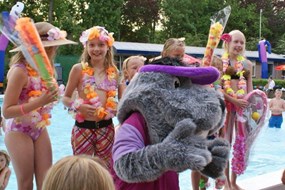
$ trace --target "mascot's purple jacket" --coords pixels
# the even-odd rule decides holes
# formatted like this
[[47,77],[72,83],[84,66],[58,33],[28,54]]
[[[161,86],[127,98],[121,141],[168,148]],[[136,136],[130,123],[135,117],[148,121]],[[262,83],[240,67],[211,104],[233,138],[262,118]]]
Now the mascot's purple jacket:
[[[118,131],[118,134],[116,134],[116,139],[117,137],[116,143],[113,149],[115,153],[113,156],[114,160],[124,154],[141,149],[149,144],[149,140],[147,137],[147,130],[144,119],[140,113],[134,112],[123,124]],[[136,183],[128,183],[123,181],[116,175],[114,171],[112,171],[113,178],[115,183],[116,189],[133,190],[179,190],[178,174],[173,171],[169,171],[165,173],[156,180],[155,181]],[[121,144],[128,144],[128,146],[123,146],[121,148]],[[126,138],[131,137],[133,138]]]

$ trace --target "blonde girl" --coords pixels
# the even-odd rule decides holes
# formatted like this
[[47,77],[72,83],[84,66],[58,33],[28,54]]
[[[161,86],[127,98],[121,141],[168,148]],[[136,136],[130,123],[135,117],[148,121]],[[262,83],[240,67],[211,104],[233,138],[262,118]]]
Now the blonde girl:
[[58,190],[56,189],[65,190],[115,190],[114,183],[113,185],[113,180],[107,169],[103,166],[97,158],[93,158],[85,155],[79,156],[69,156],[62,159],[57,162],[51,167],[46,176],[43,187],[43,190]]
[[[241,31],[237,30],[232,30],[228,35],[223,45],[224,49],[224,53],[222,57],[223,63],[223,75],[221,79],[222,83],[222,88],[224,95],[226,103],[227,109],[227,115],[225,124],[224,129],[224,136],[232,145],[233,136],[236,130],[236,120],[237,122],[236,114],[236,110],[240,108],[245,108],[248,104],[247,100],[242,99],[245,95],[253,90],[252,79],[252,63],[247,59],[244,56],[246,40],[244,35]],[[229,174],[229,163],[226,172],[227,181],[225,189],[238,190],[242,189],[236,183],[237,178],[237,174],[232,171],[231,177]]]
[[[74,155],[82,154],[95,155],[104,160],[107,166],[110,167],[111,151],[114,139],[114,130],[112,118],[116,116],[116,110],[117,102],[115,98],[117,93],[117,89],[118,71],[114,63],[113,58],[112,47],[114,40],[112,33],[110,33],[103,27],[95,26],[83,32],[80,38],[80,42],[83,44],[84,48],[81,58],[81,62],[73,66],[70,72],[68,81],[63,99],[64,105],[68,107],[72,116],[74,117],[75,123],[72,132],[72,147]],[[72,100],[72,94],[76,89],[78,93],[78,97],[74,100]]]
[[119,85],[118,92],[118,98],[120,99],[123,93],[123,92],[128,84],[136,73],[138,72],[139,68],[143,66],[146,59],[144,56],[137,55],[135,56],[131,56],[124,60],[122,68],[122,78]]
[[[9,70],[7,76],[8,81],[3,104],[3,115],[6,119],[5,144],[9,153],[17,179],[18,189],[33,190],[33,177],[35,176],[37,189],[41,189],[43,180],[46,173],[52,163],[52,153],[50,139],[46,128],[50,123],[49,118],[53,104],[50,104],[58,99],[58,89],[54,89],[53,91],[49,91],[46,84],[41,79],[35,70],[31,68],[18,47],[12,51],[17,53],[11,58]],[[34,23],[44,46],[48,57],[51,63],[52,63],[59,45],[67,44],[77,44],[74,42],[66,39],[66,32],[61,30],[54,26],[46,22]]]

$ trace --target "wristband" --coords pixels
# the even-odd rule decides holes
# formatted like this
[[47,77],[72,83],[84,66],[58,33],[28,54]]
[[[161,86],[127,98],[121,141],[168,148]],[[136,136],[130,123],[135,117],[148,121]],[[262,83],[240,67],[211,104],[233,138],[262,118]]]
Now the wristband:
[[23,108],[23,103],[22,105],[21,103],[20,108],[22,115],[26,115],[26,114]]

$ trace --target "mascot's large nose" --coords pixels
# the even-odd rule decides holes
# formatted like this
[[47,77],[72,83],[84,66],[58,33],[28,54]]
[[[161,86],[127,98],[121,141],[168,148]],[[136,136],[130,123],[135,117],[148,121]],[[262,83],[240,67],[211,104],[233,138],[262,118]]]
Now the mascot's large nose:
[[220,104],[223,114],[224,114],[225,110],[225,103],[223,99],[219,98]]

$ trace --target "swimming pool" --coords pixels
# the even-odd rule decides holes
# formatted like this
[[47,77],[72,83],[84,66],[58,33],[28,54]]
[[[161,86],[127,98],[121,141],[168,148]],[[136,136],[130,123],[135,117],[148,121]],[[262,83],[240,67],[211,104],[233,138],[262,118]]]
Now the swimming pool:
[[[278,170],[285,168],[285,161],[284,157],[285,153],[285,124],[284,122],[281,129],[271,129],[266,127],[267,123],[266,122],[265,126],[258,137],[252,150],[249,165],[245,173],[237,179],[240,180]],[[52,112],[51,126],[47,127],[49,132],[52,144],[53,152],[53,162],[57,161],[61,158],[68,155],[72,155],[72,151],[70,141],[71,131],[74,121],[64,108],[63,104],[59,103],[59,104],[55,106]],[[180,190],[190,190],[191,188],[190,169],[180,174]],[[8,185],[7,190],[13,190],[17,189],[16,177],[12,169],[12,174]],[[0,149],[6,149],[4,143],[4,137],[0,135]]]

